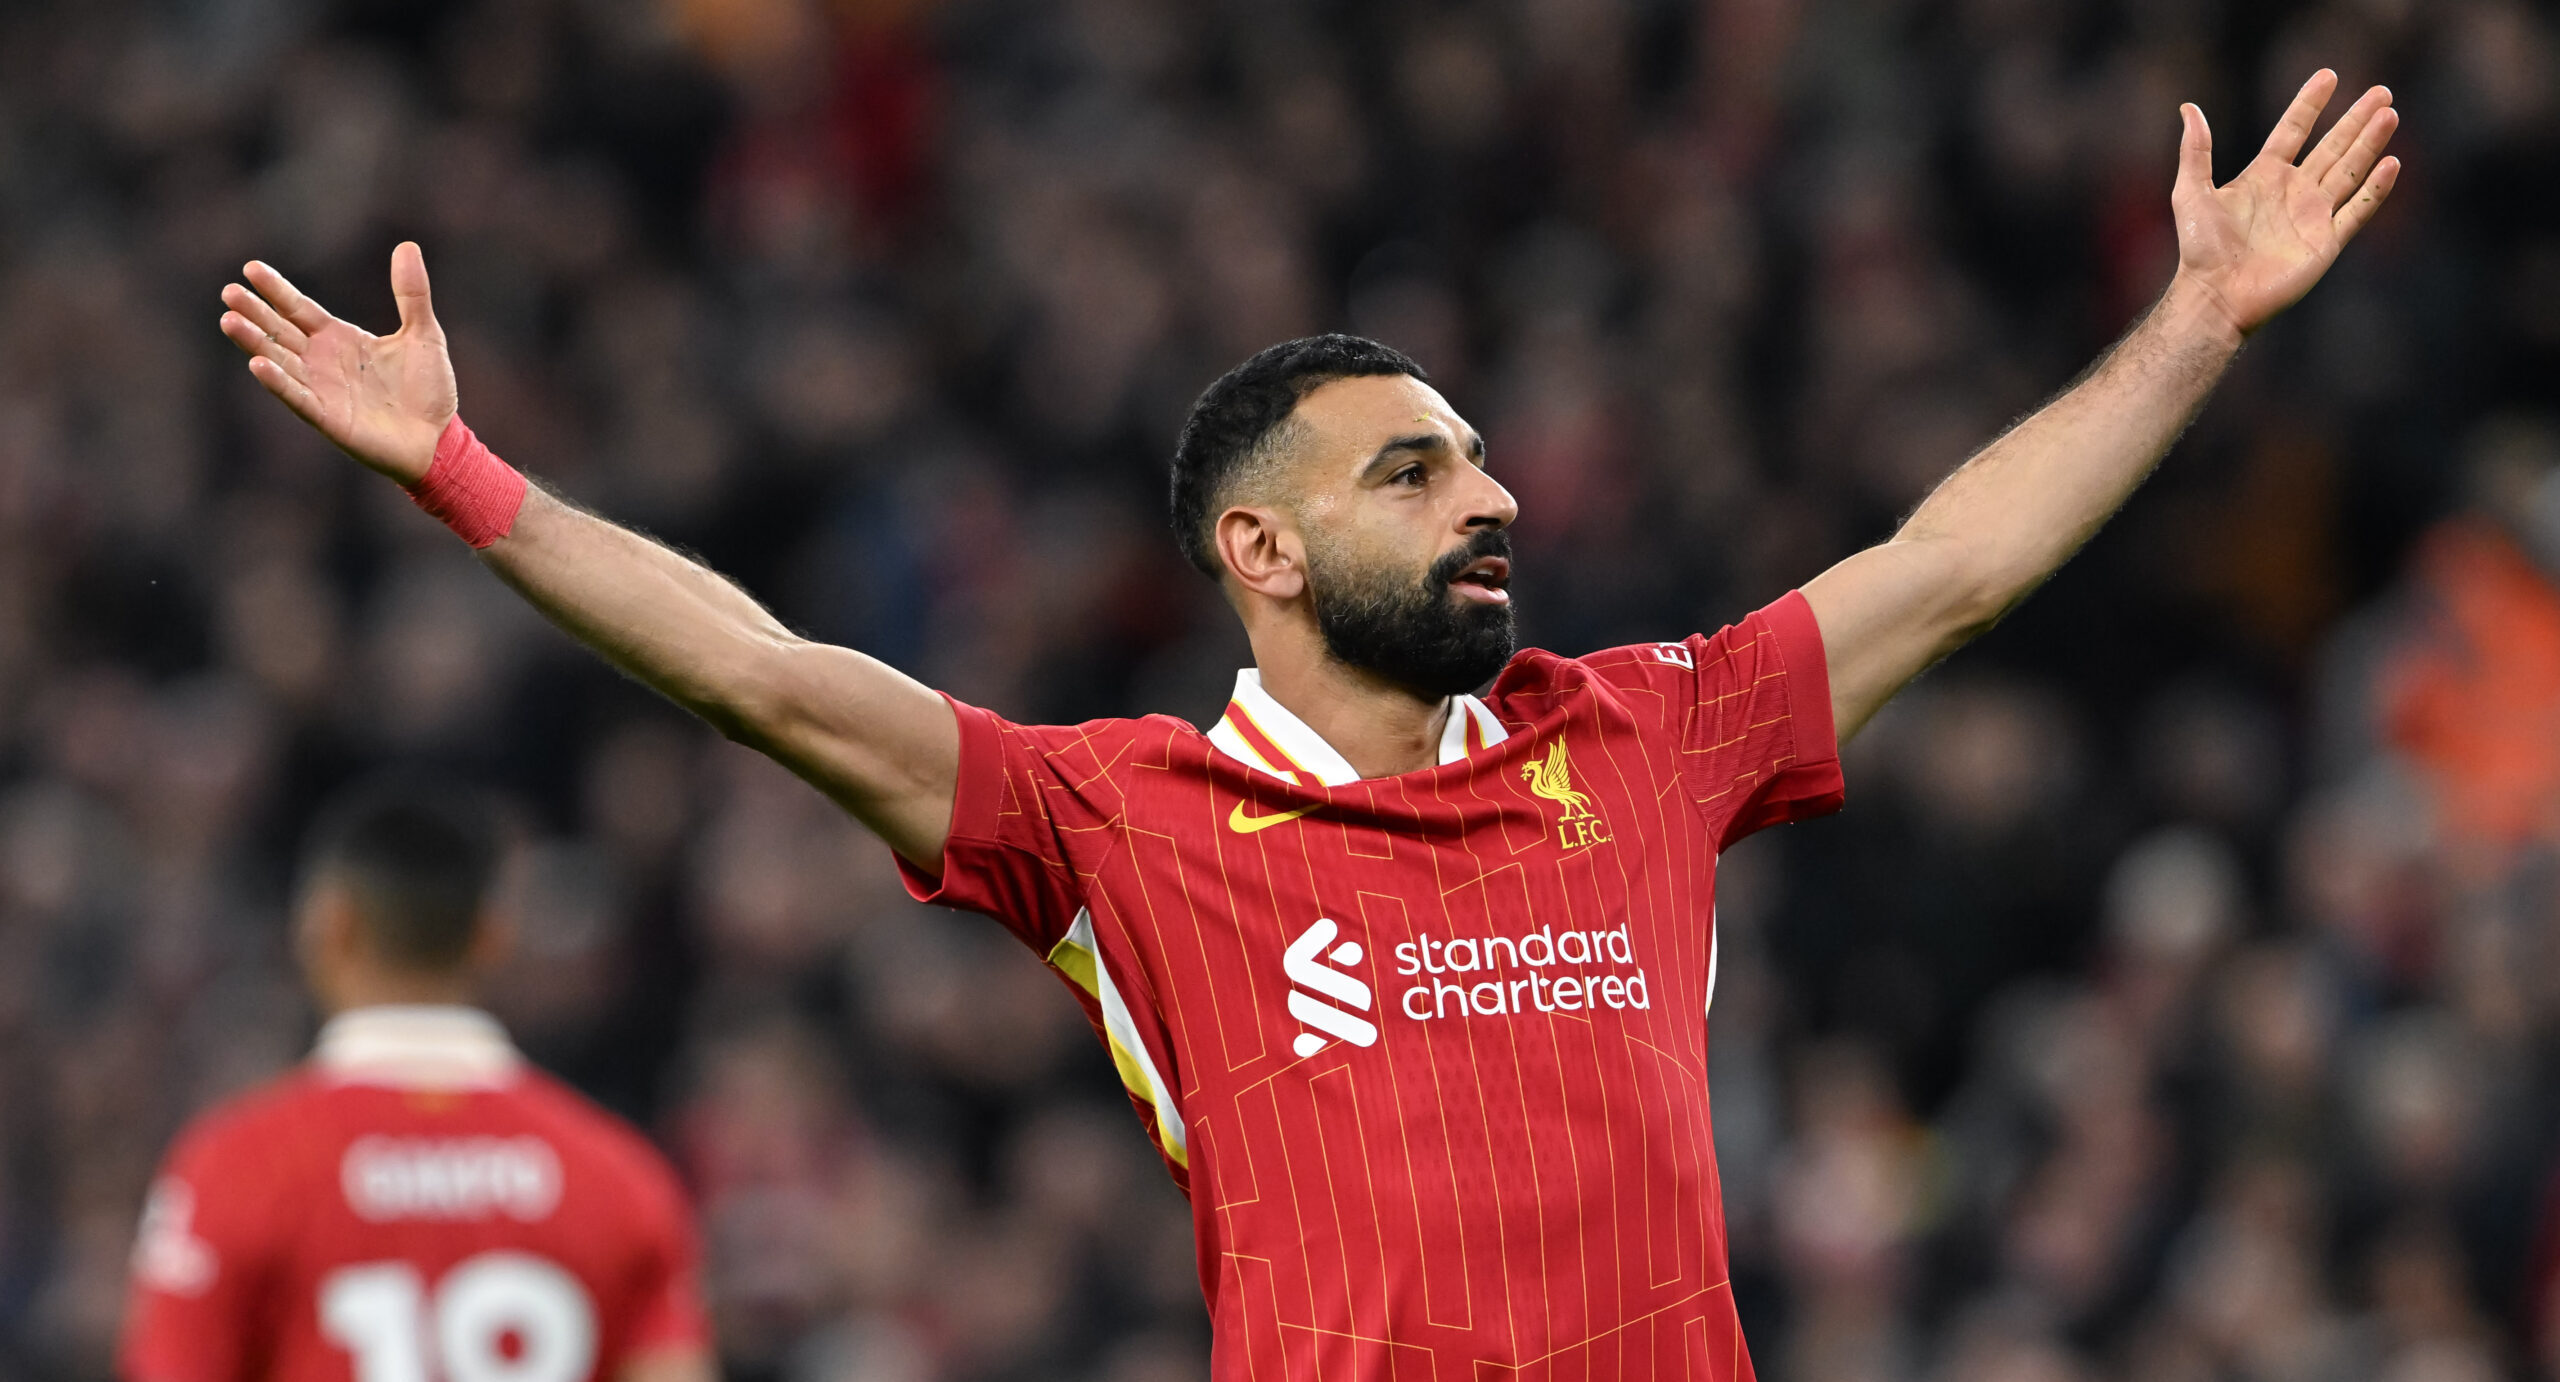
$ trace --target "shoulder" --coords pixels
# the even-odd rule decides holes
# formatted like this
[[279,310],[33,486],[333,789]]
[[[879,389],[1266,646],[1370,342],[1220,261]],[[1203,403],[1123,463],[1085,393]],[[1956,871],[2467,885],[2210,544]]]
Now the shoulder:
[[226,1173],[272,1166],[301,1145],[328,1088],[301,1067],[220,1102],[189,1120],[173,1143],[167,1159],[170,1169],[182,1173]]
[[1081,749],[1104,752],[1123,746],[1161,743],[1201,735],[1191,723],[1170,714],[1104,718],[1064,724],[1031,724],[1012,721],[992,711],[954,701],[965,733],[989,734],[1051,753]]
[[292,1199],[293,1189],[314,1171],[315,1129],[325,1126],[318,1107],[328,1088],[301,1069],[219,1103],[188,1121],[166,1152],[146,1198],[133,1261],[139,1284],[188,1298],[202,1294],[227,1260],[236,1266],[258,1260],[287,1228],[274,1207]]
[[1796,592],[1709,634],[1616,646],[1569,658],[1538,648],[1521,651],[1507,665],[1486,696],[1500,718],[1516,725],[1589,703],[1630,716],[1635,723],[1672,731],[1683,727],[1695,709],[1787,687],[1791,704],[1797,691],[1824,702],[1822,720],[1827,723],[1827,681],[1820,635],[1809,606]]
[[1574,699],[1595,696],[1616,701],[1629,693],[1652,694],[1694,686],[1698,653],[1696,640],[1628,645],[1571,657],[1536,648],[1522,650],[1507,664],[1485,697],[1505,720],[1533,720],[1563,708]]
[[1524,649],[1507,665],[1492,690],[1497,695],[1545,694],[1603,686],[1623,688],[1686,688],[1803,665],[1818,671],[1823,660],[1819,629],[1801,593],[1792,593],[1713,632],[1605,648],[1573,658],[1538,649]]
[[655,1199],[671,1196],[681,1198],[675,1171],[663,1152],[640,1129],[550,1074],[529,1067],[517,1082],[512,1093],[544,1131],[550,1134],[561,1157],[586,1174],[600,1175],[624,1189]]
[[1191,750],[1205,752],[1206,738],[1197,727],[1173,715],[1097,719],[1070,724],[1021,724],[989,711],[954,701],[962,732],[962,776],[1030,774],[1051,779],[1053,785],[1076,786],[1110,778],[1134,766],[1165,766],[1173,756]]
[[1579,687],[1588,683],[1593,673],[1589,659],[1564,656],[1542,648],[1531,647],[1518,650],[1504,667],[1487,693],[1488,699],[1536,696]]

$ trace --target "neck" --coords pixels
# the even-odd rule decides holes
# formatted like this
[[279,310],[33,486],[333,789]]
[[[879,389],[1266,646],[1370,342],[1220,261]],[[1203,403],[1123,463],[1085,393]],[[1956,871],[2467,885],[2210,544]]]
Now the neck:
[[360,971],[332,976],[325,997],[331,1014],[378,1006],[464,1006],[472,1003],[472,987],[466,975],[431,972],[413,972],[367,967]]
[[1435,766],[1450,704],[1448,697],[1425,697],[1334,659],[1311,628],[1290,637],[1254,640],[1263,689],[1341,754],[1363,778],[1386,777]]

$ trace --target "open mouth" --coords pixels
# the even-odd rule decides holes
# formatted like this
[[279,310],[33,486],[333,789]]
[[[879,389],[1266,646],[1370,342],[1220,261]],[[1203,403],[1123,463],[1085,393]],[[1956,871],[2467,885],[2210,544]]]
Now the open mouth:
[[1462,597],[1499,603],[1508,602],[1507,588],[1511,569],[1509,560],[1501,557],[1485,557],[1468,564],[1451,578],[1450,584]]

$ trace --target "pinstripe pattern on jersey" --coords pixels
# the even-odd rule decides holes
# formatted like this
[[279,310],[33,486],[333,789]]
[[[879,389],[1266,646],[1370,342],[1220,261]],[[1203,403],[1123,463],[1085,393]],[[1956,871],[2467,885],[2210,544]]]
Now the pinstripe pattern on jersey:
[[[1005,779],[958,809],[942,899],[992,912],[1098,982],[1084,990],[1137,1102],[1192,1197],[1220,1382],[1382,1382],[1391,1378],[1693,1379],[1750,1379],[1728,1287],[1706,1077],[1714,867],[1723,842],[1838,802],[1817,633],[1798,599],[1715,636],[1567,659],[1523,653],[1484,699],[1457,698],[1440,741],[1441,766],[1393,777],[1343,780],[1338,755],[1248,678],[1209,735],[1161,718],[1050,729],[964,718],[964,761]],[[1362,948],[1338,964],[1374,994],[1375,1045],[1332,1043],[1297,1057],[1282,953],[1321,917]],[[1497,937],[1513,957],[1531,932],[1618,935],[1644,985],[1641,1005],[1551,1004],[1520,968],[1489,979]],[[1573,781],[1615,836],[1566,851],[1520,768],[1569,739]],[[1269,829],[1231,829],[1230,814],[1284,811],[1320,799],[1322,809]],[[1120,1017],[1100,1011],[1099,977],[1115,980]],[[1174,1108],[1182,1130],[1180,1162],[1159,1115]],[[1400,951],[1446,961],[1420,971]]]

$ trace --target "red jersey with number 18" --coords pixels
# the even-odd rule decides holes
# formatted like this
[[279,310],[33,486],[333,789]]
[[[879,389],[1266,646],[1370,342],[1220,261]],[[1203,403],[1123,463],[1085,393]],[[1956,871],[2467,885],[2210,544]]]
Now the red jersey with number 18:
[[1835,809],[1842,795],[1820,633],[1800,594],[1714,635],[1565,658],[1532,649],[1515,656],[1484,697],[1453,697],[1437,768],[1368,780],[1243,673],[1223,719],[1206,735],[1171,717],[1030,728],[960,705],[961,764],[953,824],[939,879],[908,870],[918,897],[998,917],[1074,984],[1162,1154],[1191,1197],[1220,1380],[1750,1378],[1731,1296],[1708,1104],[1705,1019],[1715,962],[1712,893],[1718,852],[1754,829]]
[[154,1185],[138,1237],[119,1372],[130,1382],[589,1382],[616,1377],[628,1361],[660,1349],[707,1349],[690,1216],[671,1168],[636,1132],[520,1060],[493,1019],[466,1008],[361,1008],[332,1020],[306,1067],[201,1119],[182,1136]]

